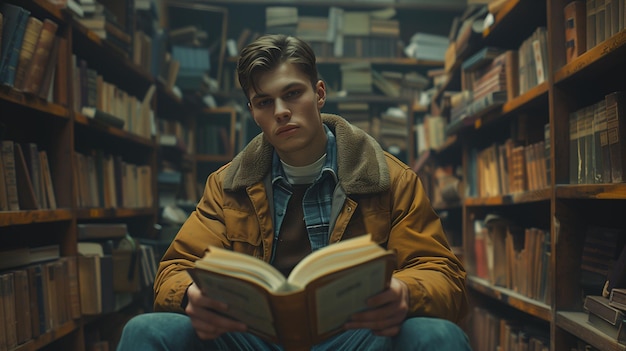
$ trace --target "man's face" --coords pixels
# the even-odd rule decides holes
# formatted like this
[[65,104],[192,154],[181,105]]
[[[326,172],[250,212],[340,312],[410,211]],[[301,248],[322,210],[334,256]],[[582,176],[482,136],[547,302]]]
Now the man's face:
[[250,110],[255,121],[260,127],[265,137],[274,147],[281,159],[288,164],[295,166],[307,165],[314,162],[325,152],[326,138],[323,127],[320,113],[325,101],[325,86],[322,80],[318,82],[313,90],[309,78],[292,63],[283,63],[272,71],[260,74],[257,80],[259,91],[251,89],[249,93],[250,101]]

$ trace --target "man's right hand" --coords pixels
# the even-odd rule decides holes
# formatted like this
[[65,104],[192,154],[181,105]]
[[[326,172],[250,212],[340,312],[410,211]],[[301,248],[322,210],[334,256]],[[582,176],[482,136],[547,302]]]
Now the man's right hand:
[[247,328],[246,324],[236,321],[216,312],[226,312],[228,308],[226,304],[203,295],[197,284],[193,283],[187,290],[187,294],[188,302],[185,311],[190,318],[193,326],[199,338],[204,340],[215,339],[225,333],[234,332],[245,332]]

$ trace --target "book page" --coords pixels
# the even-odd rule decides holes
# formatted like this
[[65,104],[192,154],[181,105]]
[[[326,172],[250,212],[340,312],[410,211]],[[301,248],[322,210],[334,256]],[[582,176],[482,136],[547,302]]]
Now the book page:
[[256,282],[266,287],[271,291],[277,291],[285,288],[285,277],[273,266],[259,259],[252,256],[218,247],[210,246],[208,251],[202,259],[196,261],[196,267],[224,274],[233,275],[238,275],[242,278]]
[[261,288],[245,282],[238,279],[204,271],[200,269],[189,270],[190,274],[205,295],[212,298],[226,303],[229,307],[228,315],[245,323],[251,328],[255,329],[264,334],[272,336],[276,336],[272,314],[266,292]]
[[366,300],[370,297],[380,292],[385,288],[387,277],[386,260],[375,260],[334,276],[330,283],[318,287],[314,295],[317,317],[317,334],[319,335],[340,327],[347,322],[352,314],[366,308]]

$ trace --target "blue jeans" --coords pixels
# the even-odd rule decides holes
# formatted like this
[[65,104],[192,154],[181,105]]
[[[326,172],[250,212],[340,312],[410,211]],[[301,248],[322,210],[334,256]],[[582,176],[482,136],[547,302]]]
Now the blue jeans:
[[[157,312],[142,314],[134,317],[125,325],[117,351],[186,350],[250,350],[254,351],[273,350],[284,350],[281,346],[269,343],[249,333],[228,333],[215,340],[202,341],[197,337],[188,317],[182,314]],[[405,321],[399,334],[392,338],[373,335],[369,330],[350,330],[337,335],[311,348],[316,351],[329,350],[372,350],[459,351],[471,350],[467,336],[457,325],[448,321],[441,319],[422,317],[415,317]]]

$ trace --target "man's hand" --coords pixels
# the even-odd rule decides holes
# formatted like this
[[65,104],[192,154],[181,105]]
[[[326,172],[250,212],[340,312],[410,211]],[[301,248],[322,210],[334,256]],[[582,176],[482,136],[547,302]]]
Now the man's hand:
[[408,288],[405,283],[392,277],[389,289],[386,290],[370,298],[367,302],[370,309],[354,314],[349,322],[345,326],[346,329],[370,329],[375,334],[381,336],[394,336],[398,334],[408,312],[409,295]]
[[216,312],[224,312],[228,309],[227,305],[219,301],[210,298],[203,295],[197,284],[193,283],[187,290],[188,303],[185,309],[186,314],[190,317],[192,324],[199,338],[204,340],[215,339],[225,333],[232,332],[244,332],[248,329],[245,324],[226,317]]

